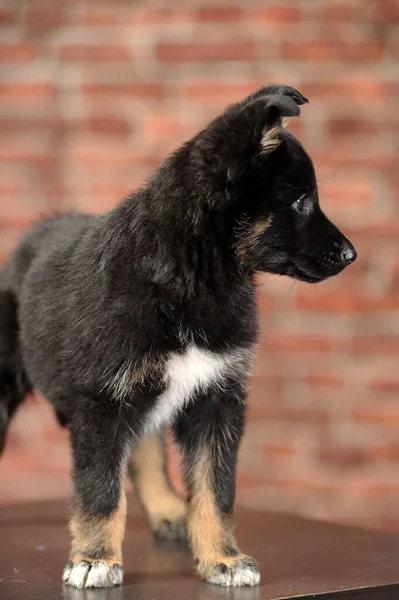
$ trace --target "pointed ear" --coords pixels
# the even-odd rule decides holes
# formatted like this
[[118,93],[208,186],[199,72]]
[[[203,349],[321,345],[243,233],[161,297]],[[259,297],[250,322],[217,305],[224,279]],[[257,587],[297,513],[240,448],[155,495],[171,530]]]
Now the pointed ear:
[[269,96],[263,96],[258,98],[243,106],[241,110],[248,114],[248,117],[255,117],[264,125],[268,124],[272,125],[282,120],[282,117],[288,117],[297,116],[301,113],[298,105],[293,98],[283,95],[271,95]]
[[282,95],[287,96],[293,99],[298,105],[302,105],[309,102],[307,98],[297,90],[291,86],[275,84],[273,85],[265,86],[250,95],[241,102],[241,105],[246,105],[256,99],[262,97],[273,95]]
[[255,144],[260,146],[265,154],[277,149],[281,141],[279,135],[281,129],[283,117],[299,116],[300,110],[295,100],[290,97],[282,95],[274,95],[257,98],[248,104],[243,106],[241,110],[245,115],[247,123],[252,130],[255,137]]
[[217,181],[222,194],[229,195],[225,204],[232,202],[232,198],[237,192],[238,187],[246,174],[253,168],[253,164],[262,154],[270,152],[279,146],[282,122],[284,117],[298,116],[300,111],[297,101],[288,95],[280,94],[258,96],[246,103],[233,104],[221,115],[212,122],[191,141],[191,159]]

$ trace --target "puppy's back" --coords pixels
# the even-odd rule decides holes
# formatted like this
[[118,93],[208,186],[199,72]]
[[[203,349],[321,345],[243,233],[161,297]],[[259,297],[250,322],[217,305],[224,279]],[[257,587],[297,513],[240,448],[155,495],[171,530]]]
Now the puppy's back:
[[28,271],[34,261],[38,258],[42,258],[53,255],[58,252],[62,252],[64,248],[70,247],[81,238],[86,230],[96,218],[92,215],[78,214],[64,214],[50,217],[41,221],[28,230],[22,238],[12,254],[6,267],[8,283],[9,288],[18,300],[21,287]]

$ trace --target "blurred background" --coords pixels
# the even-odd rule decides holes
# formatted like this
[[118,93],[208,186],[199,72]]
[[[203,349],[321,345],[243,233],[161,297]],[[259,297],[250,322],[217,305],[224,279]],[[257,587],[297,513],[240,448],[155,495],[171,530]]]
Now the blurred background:
[[[289,511],[316,518],[399,530],[399,3],[394,0],[165,1],[157,3],[128,0],[80,0],[36,1],[11,0],[0,3],[0,262],[4,262],[22,232],[37,218],[56,210],[106,211],[142,182],[170,151],[196,132],[225,107],[266,83],[285,83],[296,87],[311,100],[291,126],[315,161],[323,208],[357,247],[359,259],[338,278],[314,287],[278,277],[260,277],[261,338],[251,384],[249,419],[239,463],[238,503],[251,507]],[[7,448],[0,463],[0,503],[61,497],[71,494],[68,435],[58,427],[49,407],[37,393],[23,405],[11,427]],[[178,486],[177,459],[174,454],[172,472]]]

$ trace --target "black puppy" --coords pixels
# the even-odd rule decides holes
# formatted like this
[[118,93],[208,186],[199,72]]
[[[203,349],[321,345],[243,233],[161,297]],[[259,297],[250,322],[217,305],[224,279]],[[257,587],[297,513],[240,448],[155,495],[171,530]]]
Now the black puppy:
[[[27,233],[0,276],[0,444],[4,442],[8,420],[33,385],[53,403],[61,422],[69,427],[72,442],[75,507],[70,527],[73,539],[70,560],[64,571],[64,582],[77,587],[105,587],[122,583],[122,546],[126,508],[123,480],[127,464],[156,536],[178,538],[185,526],[200,575],[211,583],[237,586],[258,584],[260,577],[256,561],[240,552],[232,532],[237,453],[244,426],[247,376],[257,330],[254,272],[265,271],[316,283],[336,274],[356,259],[356,250],[320,210],[313,164],[297,139],[282,127],[282,118],[299,115],[298,105],[308,102],[299,92],[287,86],[268,86],[230,108],[164,162],[144,187],[104,216],[66,215],[45,220]],[[185,504],[171,489],[166,474],[161,429],[170,423],[183,454],[188,497],[187,517]]]

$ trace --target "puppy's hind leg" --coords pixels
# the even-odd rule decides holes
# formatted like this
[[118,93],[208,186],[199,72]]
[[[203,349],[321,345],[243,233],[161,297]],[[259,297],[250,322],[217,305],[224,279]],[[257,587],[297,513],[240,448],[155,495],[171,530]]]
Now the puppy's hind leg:
[[154,535],[157,539],[174,540],[186,540],[185,520],[186,514],[186,503],[173,489],[167,473],[165,440],[163,432],[157,432],[138,440],[137,444],[131,455],[129,463],[129,474],[134,484],[137,495],[150,520]]
[[126,511],[126,500],[123,488],[123,478],[126,470],[127,450],[131,441],[130,432],[118,414],[109,414],[111,408],[83,398],[78,405],[88,413],[75,415],[69,425],[71,433],[73,456],[73,475],[75,495],[74,513],[70,525],[72,536],[72,548],[69,562],[65,568],[63,576],[64,582],[78,588],[101,587],[110,587],[121,584],[123,579],[122,558],[122,543],[125,529]]
[[0,275],[0,454],[4,447],[9,422],[19,405],[31,390],[31,386],[28,380],[22,360],[19,341],[19,333],[17,311],[17,304],[14,296],[10,290],[6,289],[5,282],[5,272],[1,270]]

